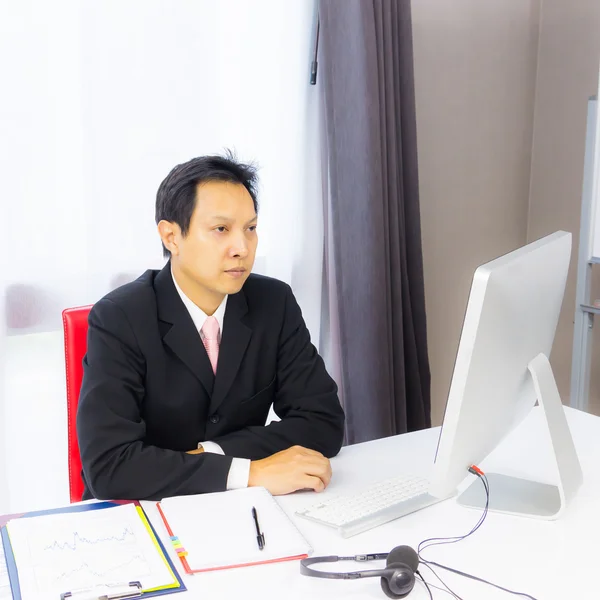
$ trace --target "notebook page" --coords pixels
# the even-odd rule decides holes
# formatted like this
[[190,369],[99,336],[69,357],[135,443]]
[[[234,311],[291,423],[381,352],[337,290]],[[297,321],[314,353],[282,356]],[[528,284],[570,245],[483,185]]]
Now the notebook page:
[[[293,523],[265,488],[253,487],[225,492],[167,498],[161,502],[161,508],[174,534],[188,553],[187,560],[191,570],[210,569],[273,560],[312,553],[312,548]],[[258,549],[256,530],[251,508],[256,507],[260,527],[265,537],[265,546],[263,552]]]
[[4,552],[2,540],[0,538],[0,600],[12,600],[13,596],[12,595],[6,562]]
[[7,526],[19,576],[22,600],[42,600],[59,598],[61,593],[104,585],[115,585],[138,580],[144,589],[167,586],[177,582],[164,562],[134,505],[129,504],[100,510],[57,514],[10,520]]

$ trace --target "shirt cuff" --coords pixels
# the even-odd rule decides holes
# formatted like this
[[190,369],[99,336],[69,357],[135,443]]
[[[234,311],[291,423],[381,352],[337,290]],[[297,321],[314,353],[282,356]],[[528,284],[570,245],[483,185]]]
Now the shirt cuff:
[[249,474],[251,461],[249,459],[239,458],[233,458],[230,468],[227,480],[227,489],[230,490],[239,489],[248,487]]
[[[227,490],[239,489],[248,487],[250,464],[251,460],[240,458],[233,458],[228,475],[227,482]],[[224,455],[222,448],[216,443],[207,441],[201,443],[205,452]]]
[[200,442],[205,452],[219,454],[224,456],[224,452],[220,446],[216,443],[208,441],[204,442]]

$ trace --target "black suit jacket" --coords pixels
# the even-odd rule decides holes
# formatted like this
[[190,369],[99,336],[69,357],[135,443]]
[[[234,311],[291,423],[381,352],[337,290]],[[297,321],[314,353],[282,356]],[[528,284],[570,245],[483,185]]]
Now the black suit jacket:
[[[77,429],[86,490],[83,498],[116,499],[158,499],[168,496],[225,490],[232,457],[259,459],[297,444],[316,450],[329,457],[338,453],[342,443],[344,417],[337,395],[337,388],[311,342],[298,305],[289,286],[277,280],[251,274],[238,294],[228,296],[216,377],[190,315],[174,286],[169,263],[160,271],[148,271],[135,281],[113,291],[95,304],[90,313],[87,349],[77,417]],[[214,441],[221,446],[226,456],[206,453],[191,456],[185,452],[196,448],[198,441]],[[281,420],[264,426],[271,404]]]

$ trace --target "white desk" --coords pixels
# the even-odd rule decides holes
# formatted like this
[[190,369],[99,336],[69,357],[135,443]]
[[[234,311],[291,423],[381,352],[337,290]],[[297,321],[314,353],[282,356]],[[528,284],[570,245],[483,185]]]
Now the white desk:
[[[426,557],[492,581],[513,590],[527,593],[540,600],[591,598],[598,597],[598,564],[597,541],[600,537],[600,418],[567,408],[566,412],[584,473],[584,485],[563,519],[552,522],[489,513],[484,525],[471,537],[457,544],[434,548],[426,552]],[[235,598],[335,600],[386,598],[377,579],[347,581],[310,578],[300,575],[298,561],[186,576],[180,569],[189,591],[172,598],[201,598],[215,600]],[[416,547],[420,541],[428,537],[461,535],[469,531],[479,518],[480,512],[460,507],[451,499],[346,540],[326,528],[294,516],[295,522],[314,548],[316,555],[338,554],[345,555],[388,551],[397,545],[406,544]],[[332,462],[334,475],[326,494],[335,493],[403,471],[415,469],[427,474],[430,470],[439,433],[437,429],[398,436],[344,448]],[[549,441],[542,426],[542,414],[535,409],[525,422],[480,467],[552,482],[555,470],[547,453]],[[518,598],[438,569],[439,574],[455,592],[469,600]],[[297,508],[318,500],[314,493],[301,493],[277,499],[291,517]],[[153,502],[143,502],[145,509],[179,567]],[[361,563],[337,563],[342,569],[379,568],[385,562]],[[416,600],[430,598],[421,583],[417,583],[409,598]],[[424,567],[422,572],[428,582],[437,583],[433,575]],[[447,593],[433,589],[434,598],[451,598]]]

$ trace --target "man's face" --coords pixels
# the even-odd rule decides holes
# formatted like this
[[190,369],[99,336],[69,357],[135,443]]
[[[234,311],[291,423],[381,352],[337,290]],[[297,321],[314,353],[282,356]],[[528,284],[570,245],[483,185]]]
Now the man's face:
[[195,210],[192,215],[188,232],[185,237],[178,236],[178,253],[176,259],[179,267],[185,276],[207,291],[219,295],[234,294],[240,291],[253,266],[258,239],[256,229],[257,218],[252,197],[243,185],[224,182],[207,182],[197,187]]

